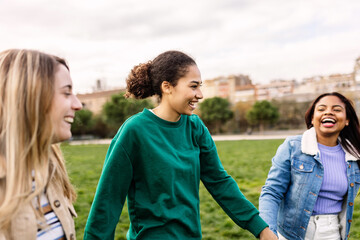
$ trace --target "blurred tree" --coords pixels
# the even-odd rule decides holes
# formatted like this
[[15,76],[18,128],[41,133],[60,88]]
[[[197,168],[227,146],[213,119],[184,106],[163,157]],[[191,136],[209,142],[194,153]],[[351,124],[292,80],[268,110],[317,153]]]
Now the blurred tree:
[[113,137],[114,133],[118,129],[111,129],[111,127],[105,122],[104,117],[103,115],[98,115],[94,116],[94,125],[92,130],[91,133],[96,136],[100,138],[109,138]]
[[94,127],[93,113],[89,110],[86,109],[82,109],[78,111],[75,114],[74,122],[72,123],[71,130],[73,135],[83,135],[87,134],[92,131],[93,125]]
[[278,109],[280,117],[279,118],[277,122],[277,128],[280,129],[297,129],[304,128],[306,127],[304,119],[305,113],[311,102],[297,102],[294,100],[289,100],[277,101],[273,100],[272,103]]
[[249,124],[246,118],[246,114],[251,108],[254,103],[249,101],[245,101],[247,102],[237,102],[233,108],[234,112],[234,120],[236,121],[236,125],[238,129],[239,132],[244,132],[248,130],[249,126],[248,126]]
[[112,96],[111,101],[105,103],[103,107],[103,112],[105,116],[105,120],[108,125],[113,129],[117,130],[126,119],[135,114],[143,110],[143,108],[152,108],[153,106],[151,101],[147,99],[142,100],[132,99],[128,99],[124,97],[124,93],[120,93]]
[[251,125],[259,125],[259,128],[260,132],[263,132],[265,124],[268,123],[273,123],[277,121],[279,117],[279,113],[277,108],[268,101],[264,100],[262,101],[257,101],[253,106],[246,114],[246,118]]
[[200,105],[201,118],[207,126],[212,133],[212,131],[215,133],[220,133],[222,124],[224,124],[233,117],[233,113],[230,108],[230,102],[226,99],[218,97],[214,97],[212,98],[208,98],[203,101]]

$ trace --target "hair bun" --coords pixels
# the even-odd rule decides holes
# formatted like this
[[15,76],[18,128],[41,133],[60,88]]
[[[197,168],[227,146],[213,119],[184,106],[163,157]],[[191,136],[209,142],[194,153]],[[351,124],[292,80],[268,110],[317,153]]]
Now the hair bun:
[[149,61],[145,63],[141,63],[133,67],[126,80],[127,86],[127,93],[124,95],[127,97],[133,96],[138,99],[142,99],[151,96],[155,94],[154,90],[153,90],[151,77],[149,75],[150,69],[153,61]]

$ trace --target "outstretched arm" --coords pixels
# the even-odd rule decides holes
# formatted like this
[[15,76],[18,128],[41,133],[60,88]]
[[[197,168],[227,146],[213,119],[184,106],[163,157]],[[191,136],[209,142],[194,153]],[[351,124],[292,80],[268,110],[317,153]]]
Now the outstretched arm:
[[116,226],[118,222],[132,178],[132,166],[126,152],[121,145],[115,143],[110,146],[104,163],[103,169],[89,215],[85,229],[84,240],[113,240]]
[[270,230],[277,234],[277,219],[279,208],[279,206],[285,195],[289,185],[291,177],[291,165],[290,146],[289,141],[285,140],[285,142],[281,145],[279,147],[276,154],[272,160],[272,166],[269,171],[267,179],[260,195],[259,204],[260,216],[269,224]]
[[264,220],[259,216],[259,212],[253,204],[243,195],[234,179],[226,172],[221,163],[217,153],[216,147],[210,135],[206,130],[201,139],[200,163],[201,173],[201,179],[205,187],[230,218],[239,226],[251,232],[255,237],[259,236],[260,232],[268,226]]

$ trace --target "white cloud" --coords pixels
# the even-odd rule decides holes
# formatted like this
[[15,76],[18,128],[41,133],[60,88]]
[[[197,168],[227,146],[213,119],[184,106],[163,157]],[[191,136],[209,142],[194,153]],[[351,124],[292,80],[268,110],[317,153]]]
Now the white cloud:
[[143,0],[135,1],[130,0],[78,1],[65,0],[61,1],[47,1],[43,0],[27,1],[14,1],[0,0],[0,42],[1,50],[9,48],[32,48],[63,56],[69,61],[76,91],[83,92],[91,89],[96,79],[104,78],[109,86],[122,86],[129,71],[135,65],[153,58],[163,51],[171,49],[181,50],[193,56],[198,63],[204,79],[231,74],[247,74],[256,82],[267,82],[274,78],[301,79],[312,75],[351,72],[356,58],[360,55],[360,34],[358,30],[360,19],[360,1],[318,0],[289,1],[283,0],[230,0],[168,1],[164,0],[148,1]]

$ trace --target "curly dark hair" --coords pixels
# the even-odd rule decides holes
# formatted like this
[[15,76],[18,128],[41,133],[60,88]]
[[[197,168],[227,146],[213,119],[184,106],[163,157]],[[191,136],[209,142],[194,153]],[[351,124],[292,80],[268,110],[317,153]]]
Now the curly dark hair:
[[176,86],[179,79],[185,76],[189,70],[189,66],[196,65],[194,59],[182,52],[178,51],[167,51],[157,56],[154,60],[134,66],[134,67],[129,74],[126,80],[127,86],[127,93],[124,95],[127,97],[133,96],[138,99],[141,99],[155,95],[157,95],[161,98],[162,97],[161,86],[162,82],[166,81],[170,83],[172,86]]
[[[340,132],[339,136],[340,138],[340,142],[344,149],[358,158],[360,158],[360,136],[359,121],[355,109],[354,109],[352,101],[348,99],[340,93],[336,92],[326,93],[322,94],[316,98],[308,109],[305,114],[305,121],[308,129],[313,126],[312,121],[314,113],[315,106],[323,97],[330,96],[335,96],[339,98],[345,105],[346,112],[346,116],[349,121],[349,125],[344,127],[344,129]],[[360,162],[358,159],[358,163],[360,167]]]

